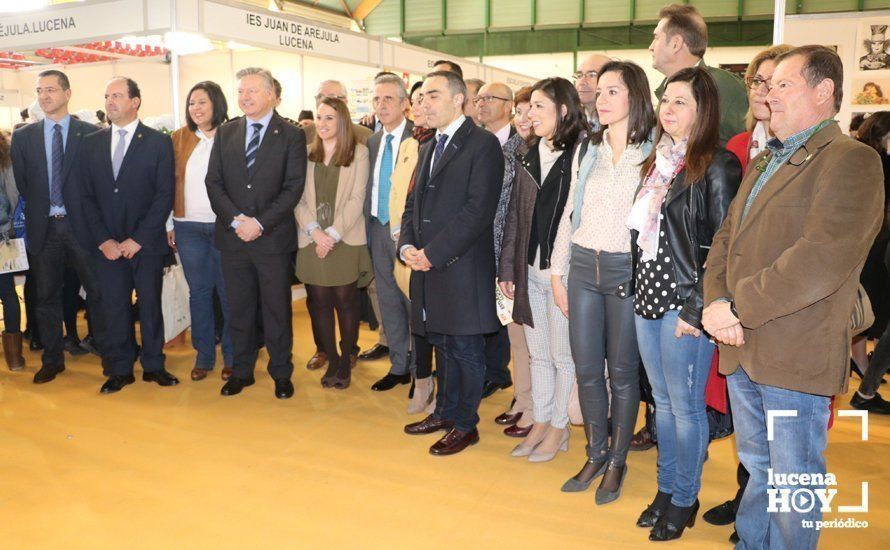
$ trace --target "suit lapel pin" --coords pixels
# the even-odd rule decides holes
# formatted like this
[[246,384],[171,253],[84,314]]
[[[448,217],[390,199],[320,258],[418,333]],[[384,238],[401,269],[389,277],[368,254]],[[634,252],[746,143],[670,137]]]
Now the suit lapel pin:
[[142,138],[142,134],[140,132],[138,135],[137,133],[137,138],[140,139]]
[[278,134],[279,133],[278,129],[276,129],[272,132],[275,134]]

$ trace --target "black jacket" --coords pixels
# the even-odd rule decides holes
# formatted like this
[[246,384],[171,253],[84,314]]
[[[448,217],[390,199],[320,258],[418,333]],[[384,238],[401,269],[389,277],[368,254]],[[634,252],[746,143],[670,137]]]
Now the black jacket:
[[94,132],[83,139],[79,164],[81,168],[83,209],[90,235],[91,250],[96,250],[100,244],[110,239],[120,242],[130,238],[142,246],[141,255],[164,255],[169,252],[165,224],[172,208],[174,189],[174,171],[172,142],[169,136],[148,127],[139,122],[123,160],[117,179],[113,176],[111,153],[111,127]]
[[[307,166],[307,152],[305,135],[302,129],[286,122],[282,117],[274,113],[262,138],[251,173],[248,177],[245,152],[246,116],[224,124],[218,129],[211,153],[206,180],[210,204],[217,216],[215,231],[215,243],[219,250],[233,252],[248,248],[264,254],[286,254],[297,249],[297,230],[294,210],[303,193]],[[250,243],[243,242],[231,227],[232,219],[241,214],[256,218],[263,228],[261,236]]]
[[499,142],[494,135],[478,127],[468,118],[455,133],[430,175],[430,168],[436,141],[431,139],[419,152],[414,191],[407,202],[401,223],[399,250],[406,244],[423,250],[433,267],[428,272],[412,271],[410,287],[412,329],[417,333],[431,332],[452,335],[475,335],[496,332],[500,327],[495,305],[495,273],[493,223],[503,181],[504,158]]
[[[742,167],[737,157],[722,147],[718,147],[703,180],[695,182],[686,182],[686,168],[679,172],[672,183],[665,199],[664,216],[661,227],[665,232],[671,251],[674,274],[678,295],[683,302],[680,318],[690,325],[700,329],[703,306],[703,282],[704,267],[714,234],[718,231],[737,192],[742,178]],[[638,233],[632,230],[634,277],[635,282],[639,261],[639,248],[636,244]]]
[[[44,140],[44,124],[52,122],[46,120],[30,124],[15,131],[11,145],[11,155],[16,186],[25,203],[26,242],[28,250],[31,254],[37,254],[42,250],[49,221],[50,201],[49,178]],[[85,221],[82,210],[80,173],[76,166],[81,150],[81,141],[89,134],[96,132],[100,128],[72,117],[70,121],[66,143],[63,167],[63,198],[67,218],[74,234],[80,244],[85,247],[93,246]]]

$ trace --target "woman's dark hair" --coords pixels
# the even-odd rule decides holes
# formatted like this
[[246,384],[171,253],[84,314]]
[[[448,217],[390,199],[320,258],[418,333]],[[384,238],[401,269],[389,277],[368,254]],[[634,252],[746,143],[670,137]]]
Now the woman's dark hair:
[[[537,82],[532,88],[530,92],[540,91],[556,104],[557,119],[558,118],[552,141],[553,147],[557,150],[563,150],[573,146],[582,131],[590,131],[575,87],[566,79],[559,77],[552,77]],[[562,106],[566,107],[567,113],[565,117],[561,116]]]
[[6,136],[5,132],[0,132],[0,169],[5,169],[11,164],[10,141]]
[[[335,166],[346,167],[352,164],[357,143],[349,111],[345,102],[336,98],[325,97],[318,102],[316,111],[320,116],[320,106],[326,105],[336,111],[338,120],[337,133],[337,142],[332,161]],[[309,149],[308,160],[319,163],[324,163],[324,148],[322,139],[317,131],[315,137]]]
[[[673,82],[689,82],[697,108],[695,119],[689,134],[685,159],[686,183],[690,184],[702,180],[712,160],[715,149],[719,143],[719,94],[716,84],[706,69],[697,66],[680,70],[665,81],[665,89]],[[642,172],[644,177],[655,160],[657,148],[653,147],[649,157],[643,165]],[[660,119],[657,121],[654,143],[658,144],[664,132]]]
[[188,128],[193,132],[197,130],[197,125],[190,116],[188,106],[193,93],[197,90],[203,90],[208,96],[211,102],[213,111],[211,124],[214,129],[218,127],[223,123],[228,120],[228,105],[224,94],[219,85],[211,81],[203,81],[194,85],[187,95],[186,102],[186,113],[185,117]]
[[[618,72],[623,83],[628,89],[629,114],[627,144],[641,144],[648,140],[655,123],[655,116],[648,79],[643,69],[637,64],[627,61],[611,61],[603,66],[599,73],[599,78],[609,72]],[[591,135],[591,141],[595,146],[602,142],[605,127],[595,134]]]
[[859,128],[856,134],[856,139],[865,144],[880,152],[886,153],[885,140],[890,132],[890,111],[882,111],[871,114],[862,124]]
[[423,81],[419,81],[417,82],[416,82],[411,86],[409,94],[408,93],[409,100],[416,90],[422,87]]

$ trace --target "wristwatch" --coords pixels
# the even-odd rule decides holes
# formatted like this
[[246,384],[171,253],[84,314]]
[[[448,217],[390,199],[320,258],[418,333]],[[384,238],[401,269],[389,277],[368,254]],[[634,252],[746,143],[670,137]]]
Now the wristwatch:
[[734,299],[729,302],[730,306],[730,310],[733,315],[738,319],[739,319],[739,315],[735,305]]

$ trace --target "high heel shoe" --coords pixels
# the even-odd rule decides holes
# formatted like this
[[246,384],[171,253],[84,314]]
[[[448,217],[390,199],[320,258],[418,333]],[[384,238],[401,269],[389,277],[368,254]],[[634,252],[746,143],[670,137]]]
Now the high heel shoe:
[[636,523],[638,527],[653,528],[658,521],[663,515],[671,500],[673,494],[658,491],[654,500],[641,514]]
[[561,488],[561,492],[579,492],[586,491],[594,480],[605,472],[608,464],[608,453],[602,456],[594,458],[588,458],[578,474],[567,480]]
[[533,453],[535,449],[542,441],[529,445],[525,445],[525,440],[522,442],[515,446],[511,453],[511,457],[527,457]]
[[[600,485],[597,489],[595,495],[595,503],[598,505],[603,505],[614,501],[618,499],[621,493],[622,486],[628,470],[627,465],[617,466],[610,461],[607,469],[604,474]],[[609,490],[603,487],[608,484],[613,484],[616,477],[618,477],[617,487],[613,490]]]
[[697,499],[692,506],[686,507],[681,507],[669,504],[667,509],[664,515],[653,528],[649,536],[649,541],[659,542],[680,539],[686,527],[693,528],[700,504]]
[[556,455],[560,450],[564,452],[568,452],[568,443],[570,435],[569,429],[565,427],[561,440],[557,449],[551,452],[539,451],[540,444],[536,447],[528,457],[528,461],[536,463],[549,461],[554,459]]

